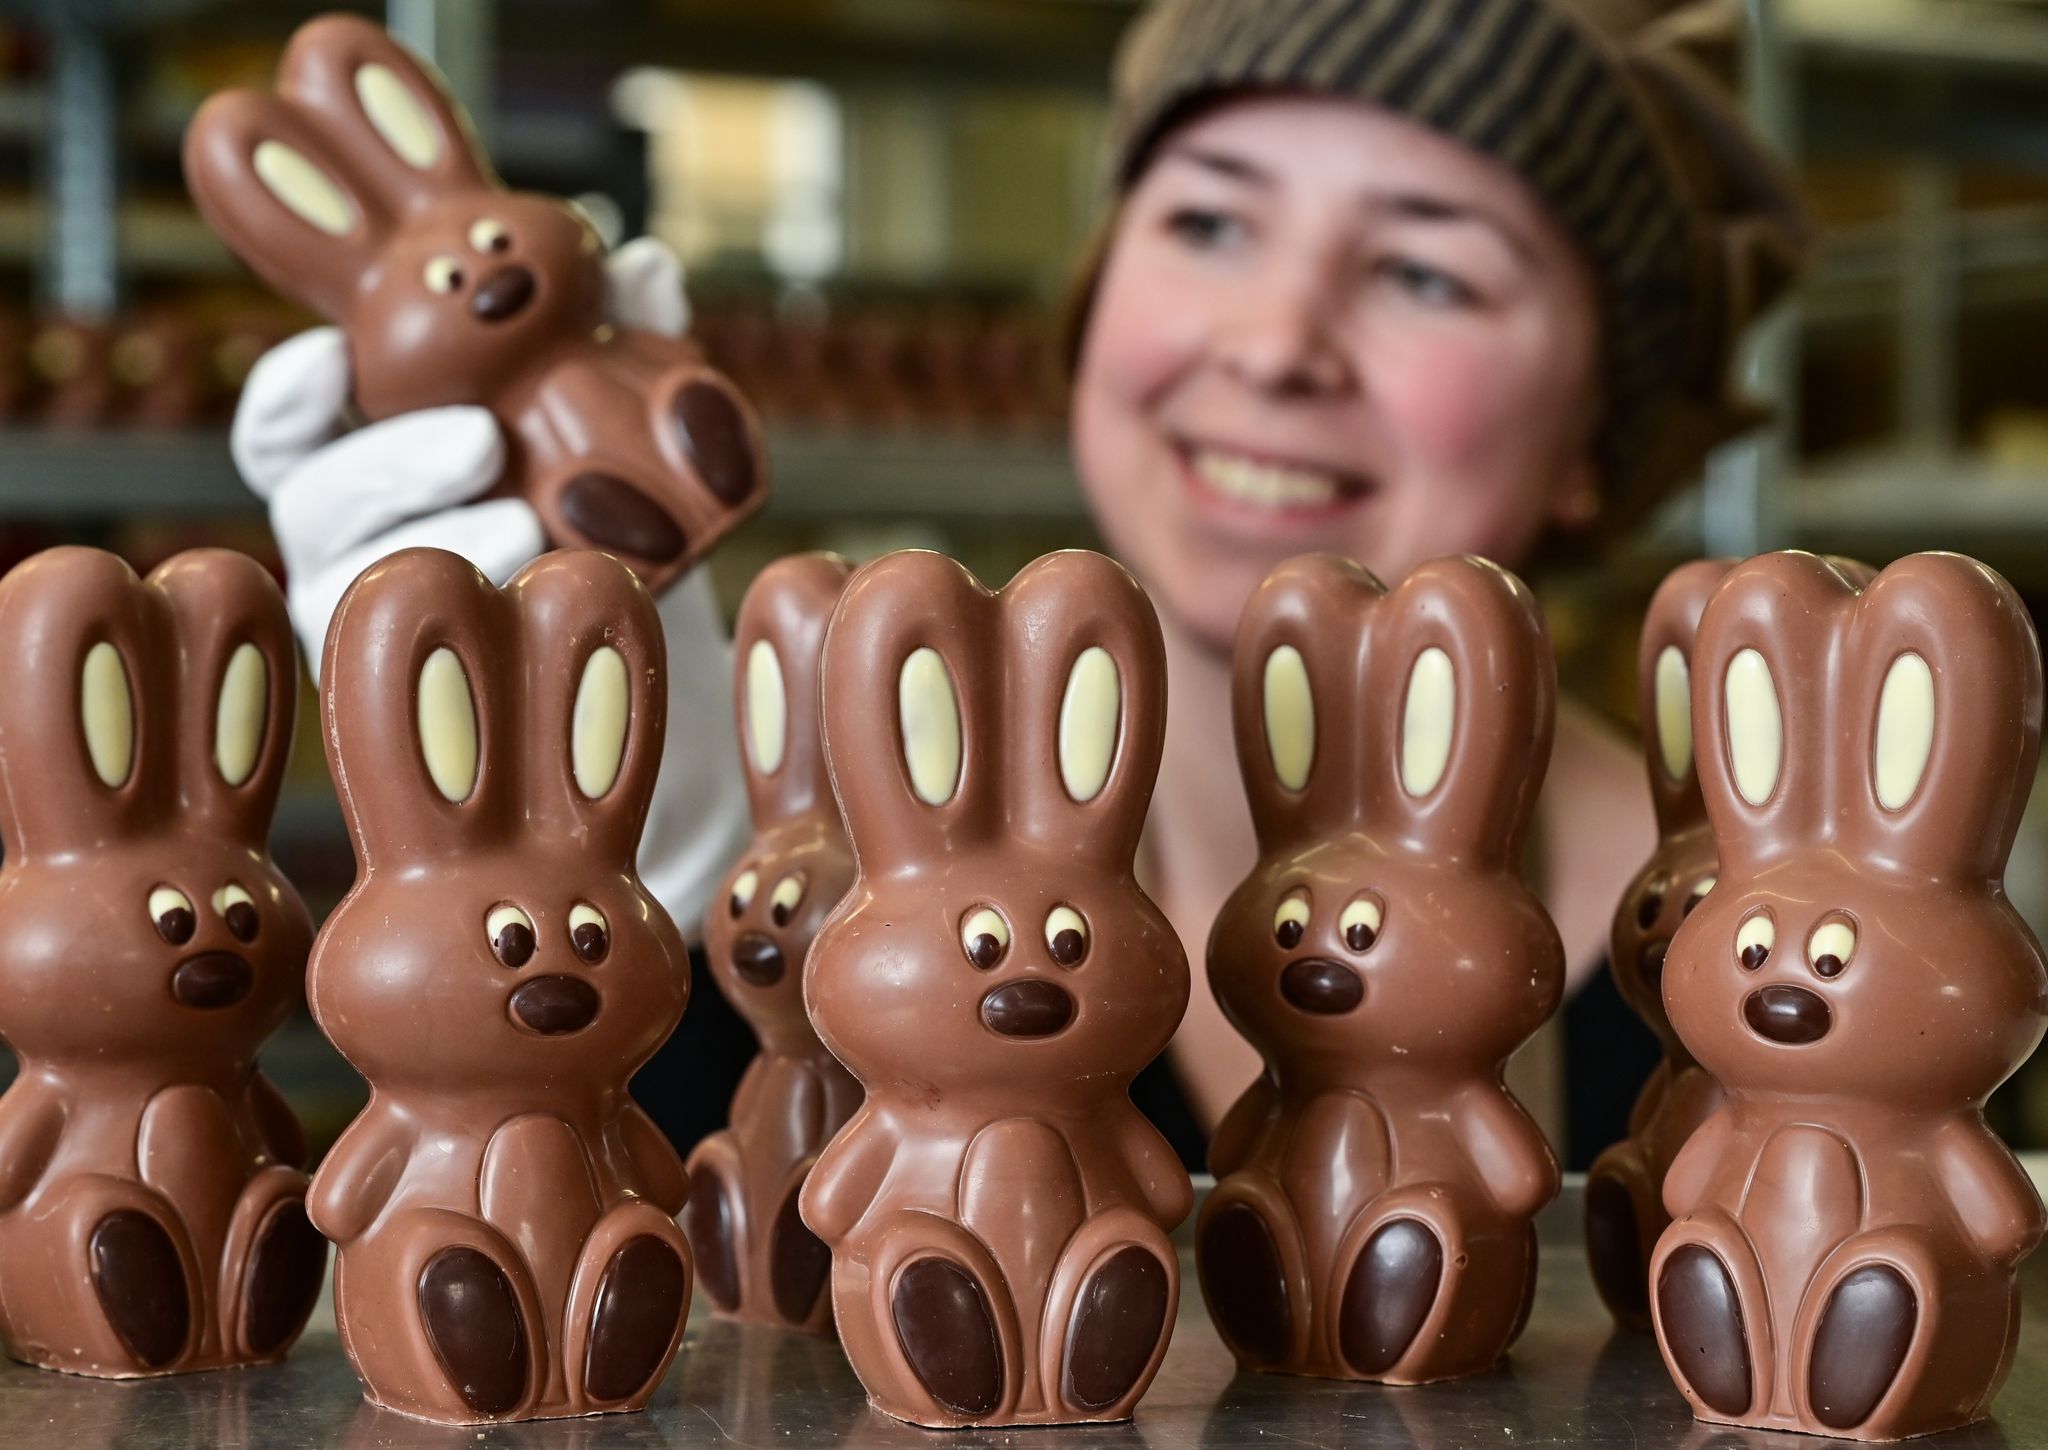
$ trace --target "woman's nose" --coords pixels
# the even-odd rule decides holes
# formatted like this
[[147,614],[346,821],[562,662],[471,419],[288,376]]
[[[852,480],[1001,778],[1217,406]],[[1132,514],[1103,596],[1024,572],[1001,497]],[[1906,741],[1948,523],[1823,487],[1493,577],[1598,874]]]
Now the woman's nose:
[[1339,396],[1356,388],[1357,376],[1350,357],[1332,328],[1339,304],[1328,290],[1303,277],[1244,285],[1224,326],[1217,332],[1214,343],[1223,366],[1240,381],[1265,393],[1294,397]]

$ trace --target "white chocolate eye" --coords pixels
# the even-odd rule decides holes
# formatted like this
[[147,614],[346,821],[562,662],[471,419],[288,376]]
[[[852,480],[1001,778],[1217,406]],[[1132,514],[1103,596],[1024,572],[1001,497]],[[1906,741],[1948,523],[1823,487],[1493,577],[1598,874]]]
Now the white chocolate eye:
[[1053,960],[1061,966],[1072,967],[1078,965],[1086,955],[1088,947],[1088,929],[1085,921],[1079,913],[1069,906],[1062,905],[1054,908],[1048,915],[1044,926],[1048,950]]
[[468,233],[468,240],[473,249],[481,253],[496,253],[508,250],[511,243],[509,231],[501,222],[490,218],[483,218],[473,223]]
[[1841,917],[1831,917],[1819,925],[1810,936],[1808,943],[1808,959],[1813,969],[1819,976],[1830,979],[1840,975],[1852,959],[1858,940],[1853,924]]
[[1340,915],[1339,928],[1347,946],[1354,952],[1363,952],[1371,948],[1376,941],[1383,923],[1383,908],[1377,900],[1369,896],[1359,896],[1348,903]]
[[602,961],[608,951],[609,943],[608,926],[602,913],[588,903],[577,903],[569,914],[569,927],[572,947],[579,959],[587,964],[594,964]]
[[196,928],[196,915],[189,897],[175,887],[160,885],[151,891],[147,900],[148,913],[159,935],[169,944],[181,945],[190,940]]
[[464,275],[455,258],[444,256],[436,256],[427,262],[423,270],[423,280],[429,290],[438,294],[446,294],[452,292],[462,285]]
[[1775,941],[1774,921],[1768,911],[1760,911],[1747,918],[1738,929],[1736,948],[1738,957],[1745,969],[1758,970],[1766,961]]
[[507,967],[518,968],[531,959],[536,945],[536,935],[531,918],[519,907],[509,904],[501,904],[488,913],[486,921],[487,934],[494,956]]
[[729,904],[730,914],[735,917],[741,915],[751,904],[759,886],[759,875],[754,869],[747,869],[733,882]]
[[229,882],[213,894],[211,904],[216,914],[222,917],[231,934],[244,943],[254,940],[260,928],[260,920],[255,903],[249,892],[238,883]]
[[1695,884],[1682,908],[1682,915],[1688,915],[1711,893],[1717,882],[1717,877],[1709,876]]
[[963,923],[962,932],[963,947],[969,959],[976,967],[986,970],[998,964],[1006,953],[1011,940],[1010,929],[1001,914],[988,907],[979,907],[969,912]]
[[1292,949],[1302,941],[1310,917],[1309,902],[1304,892],[1296,891],[1285,896],[1277,907],[1274,920],[1274,933],[1276,941],[1285,949]]
[[784,877],[775,884],[770,899],[771,918],[777,926],[787,925],[804,895],[805,879],[801,872]]

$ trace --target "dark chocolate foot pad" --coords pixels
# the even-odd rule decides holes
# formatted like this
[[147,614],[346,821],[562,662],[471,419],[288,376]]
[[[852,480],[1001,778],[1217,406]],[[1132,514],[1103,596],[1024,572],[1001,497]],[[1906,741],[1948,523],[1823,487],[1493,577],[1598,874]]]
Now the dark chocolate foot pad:
[[292,1200],[278,1205],[261,1231],[247,1275],[245,1336],[250,1351],[260,1355],[276,1353],[300,1334],[317,1301],[326,1266],[327,1242],[310,1223],[302,1201]]
[[799,1205],[800,1183],[787,1197],[777,1217],[771,1237],[771,1292],[779,1315],[795,1324],[809,1319],[824,1288],[831,1262],[829,1248],[802,1222]]
[[750,497],[757,488],[754,448],[741,415],[728,392],[714,385],[702,382],[689,384],[679,392],[673,404],[679,442],[709,490],[724,503],[736,506]]
[[687,1274],[673,1246],[649,1234],[630,1239],[615,1252],[606,1268],[593,1312],[585,1366],[585,1387],[591,1399],[602,1402],[622,1401],[642,1389],[658,1370],[685,1310]]
[[1832,1429],[1851,1429],[1867,1420],[1892,1384],[1911,1344],[1917,1320],[1917,1298],[1897,1270],[1885,1265],[1871,1265],[1852,1272],[1834,1289],[1816,1332],[1810,1366],[1809,1396],[1815,1418]]
[[473,1412],[486,1415],[503,1415],[516,1408],[526,1393],[528,1371],[527,1336],[511,1281],[488,1255],[467,1246],[442,1249],[423,1267],[418,1286],[419,1308],[434,1352],[453,1386]]
[[1647,1266],[1643,1259],[1633,1199],[1625,1185],[1616,1178],[1600,1177],[1589,1180],[1585,1189],[1586,1243],[1590,1271],[1602,1298],[1616,1313],[1639,1325],[1648,1308]]
[[1720,1414],[1735,1416],[1748,1411],[1752,1401],[1752,1374],[1741,1305],[1731,1278],[1719,1257],[1700,1245],[1687,1245],[1674,1251],[1664,1264],[1657,1287],[1659,1316],[1671,1361],[1700,1399]]
[[150,1214],[126,1208],[109,1213],[97,1223],[89,1242],[91,1278],[100,1304],[119,1339],[143,1366],[157,1370],[175,1361],[187,1342],[191,1325],[189,1292],[177,1250],[167,1231]]
[[1127,1395],[1145,1369],[1164,1331],[1169,1294],[1168,1272],[1153,1254],[1134,1245],[1120,1251],[1091,1275],[1077,1299],[1066,1347],[1065,1394],[1071,1403],[1095,1410],[1105,1409]]
[[1242,1357],[1254,1364],[1277,1364],[1286,1358],[1292,1345],[1292,1323],[1285,1276],[1271,1231],[1257,1211],[1242,1203],[1227,1206],[1211,1216],[1200,1237],[1196,1254],[1211,1311]]
[[1444,1258],[1436,1236],[1415,1220],[1396,1219],[1383,1226],[1369,1239],[1350,1272],[1339,1314],[1339,1346],[1345,1361],[1361,1374],[1381,1374],[1391,1369],[1406,1352],[1437,1299]]
[[732,1236],[732,1218],[724,1182],[712,1169],[700,1168],[691,1174],[688,1199],[682,1217],[682,1226],[692,1250],[699,1281],[717,1308],[730,1312],[739,1305],[737,1256]]
[[989,1307],[975,1278],[948,1260],[926,1257],[905,1266],[898,1278],[892,1305],[894,1325],[905,1356],[925,1388],[940,1404],[963,1416],[982,1416],[994,1411],[1002,1397],[1002,1368],[999,1344]]

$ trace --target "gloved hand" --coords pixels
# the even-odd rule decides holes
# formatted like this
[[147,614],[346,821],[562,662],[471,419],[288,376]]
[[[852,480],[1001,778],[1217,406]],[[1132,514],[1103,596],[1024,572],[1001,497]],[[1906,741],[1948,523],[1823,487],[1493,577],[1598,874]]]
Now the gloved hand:
[[[266,502],[287,577],[287,602],[309,668],[317,679],[327,627],[343,593],[365,567],[396,550],[423,545],[455,551],[500,586],[548,547],[537,513],[521,498],[478,499],[495,485],[505,464],[505,440],[494,416],[479,406],[428,408],[346,432],[351,381],[345,340],[338,328],[319,327],[290,339],[261,358],[248,377],[231,429],[231,454],[246,484]],[[675,583],[657,601],[667,641],[670,694],[663,763],[640,852],[642,878],[686,933],[693,933],[707,899],[747,833],[747,807],[738,765],[731,692],[730,649],[706,575],[698,569]],[[620,325],[681,336],[688,316],[679,263],[663,243],[644,238],[618,249],[608,260],[610,316]]]

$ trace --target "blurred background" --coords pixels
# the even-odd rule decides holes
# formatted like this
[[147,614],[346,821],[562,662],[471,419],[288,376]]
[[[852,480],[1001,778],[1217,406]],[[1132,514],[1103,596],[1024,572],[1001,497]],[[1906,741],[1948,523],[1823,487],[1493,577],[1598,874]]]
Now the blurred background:
[[[263,350],[309,324],[241,270],[198,218],[179,180],[178,140],[198,101],[228,84],[268,85],[290,30],[322,8],[374,14],[445,71],[511,184],[578,196],[613,241],[652,231],[684,257],[701,346],[758,404],[769,425],[775,499],[711,564],[728,611],[762,562],[795,549],[829,547],[859,558],[910,544],[953,552],[993,585],[1046,549],[1094,541],[1066,456],[1055,341],[1058,305],[1098,205],[1108,62],[1135,0],[403,0],[342,7],[287,0],[0,0],[0,567],[59,541],[116,549],[142,571],[182,548],[226,542],[276,564],[261,508],[233,474],[224,434],[240,379]],[[2048,596],[2048,3],[2030,0],[1752,0],[1751,103],[1759,123],[1799,165],[1827,231],[1824,258],[1800,300],[1763,331],[1750,367],[1783,426],[1717,458],[1708,478],[1597,567],[1563,563],[1540,578],[1569,688],[1632,725],[1636,621],[1654,583],[1680,558],[1797,545],[1883,562],[1925,546],[1970,551],[2005,573],[2037,609]],[[348,888],[354,868],[324,770],[308,695],[276,853],[319,915]],[[358,1105],[361,1086],[301,1017],[266,1058],[322,1143]],[[2048,1074],[2035,1063],[1995,1100],[1994,1122],[2019,1147],[2048,1147]],[[2015,857],[2009,885],[2037,929],[2048,924],[2048,848],[2031,828]]]

